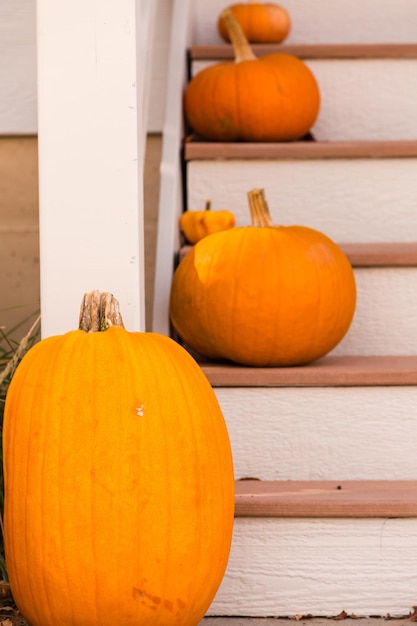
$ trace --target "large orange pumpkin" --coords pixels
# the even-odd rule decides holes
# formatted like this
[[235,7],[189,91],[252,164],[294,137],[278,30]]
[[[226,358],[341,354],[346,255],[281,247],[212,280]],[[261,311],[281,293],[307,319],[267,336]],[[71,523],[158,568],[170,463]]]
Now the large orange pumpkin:
[[116,301],[107,294],[92,293],[85,298],[79,330],[42,340],[25,355],[12,380],[6,400],[4,431],[5,496],[5,550],[12,592],[18,607],[32,626],[150,626],[154,624],[194,626],[199,623],[216,593],[226,566],[231,540],[234,506],[231,450],[224,420],[212,388],[191,356],[172,339],[152,333],[130,333],[120,326],[121,318]]
[[[281,6],[275,3],[269,2],[261,2],[253,1],[251,2],[231,4],[230,8],[239,23],[249,42],[254,43],[280,43],[288,36],[291,26],[291,21],[288,12]],[[217,26],[219,33],[223,39],[230,42],[230,36],[221,16],[219,16]]]
[[205,139],[217,141],[262,141],[266,142],[296,140],[307,134],[317,118],[320,104],[320,94],[316,80],[307,65],[293,55],[278,53],[256,58],[252,51],[242,30],[230,9],[226,9],[222,14],[222,19],[228,27],[235,51],[235,61],[214,64],[201,70],[190,81],[185,89],[184,100],[185,115],[192,130],[198,135]]
[[197,353],[212,359],[225,359],[250,366],[284,366],[304,364],[322,357],[338,344],[347,332],[353,318],[356,301],[355,281],[351,265],[341,249],[322,232],[303,226],[273,226],[262,189],[249,192],[253,225],[234,229],[211,235],[201,240],[181,261],[174,274],[171,291],[170,306],[171,321],[180,338]]

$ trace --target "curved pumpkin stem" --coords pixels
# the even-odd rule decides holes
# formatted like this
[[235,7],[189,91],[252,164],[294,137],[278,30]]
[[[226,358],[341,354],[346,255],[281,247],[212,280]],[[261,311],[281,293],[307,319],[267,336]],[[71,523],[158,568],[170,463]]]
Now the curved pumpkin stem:
[[88,293],[84,294],[80,309],[79,322],[79,329],[88,332],[102,332],[106,330],[111,326],[117,326],[124,327],[123,321],[119,307],[119,303],[113,295],[107,292],[100,292],[96,290]]
[[264,189],[252,189],[248,194],[249,207],[251,216],[252,226],[261,227],[271,227],[273,224],[266,198]]
[[225,25],[234,49],[235,61],[238,63],[242,61],[252,60],[256,60],[257,58],[254,54],[244,33],[239,23],[230,8],[226,8],[221,12],[220,16]]

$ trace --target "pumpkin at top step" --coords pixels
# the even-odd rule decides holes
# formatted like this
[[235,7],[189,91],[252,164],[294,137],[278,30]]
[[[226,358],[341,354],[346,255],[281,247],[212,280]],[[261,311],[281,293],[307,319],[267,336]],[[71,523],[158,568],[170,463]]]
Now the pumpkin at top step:
[[283,366],[300,365],[319,359],[335,347],[348,331],[354,314],[356,302],[356,288],[352,267],[341,249],[323,233],[304,226],[273,226],[262,190],[252,190],[249,194],[253,224],[210,235],[199,242],[186,255],[175,270],[171,287],[170,314],[173,327],[185,344],[204,357],[215,360],[228,360],[248,366]]
[[207,140],[228,142],[232,141],[265,142],[297,140],[305,136],[314,124],[318,116],[320,105],[320,93],[315,77],[306,64],[293,55],[278,53],[256,58],[231,10],[227,9],[222,14],[223,21],[227,24],[234,45],[235,61],[218,63],[202,69],[187,84],[184,95],[184,108],[185,116],[193,132]]
[[[291,26],[291,22],[290,17],[286,9],[278,4],[269,2],[264,3],[253,1],[251,2],[234,4],[229,6],[240,25],[246,37],[250,43],[281,43],[288,36]],[[230,37],[226,26],[223,21],[221,14],[218,19],[217,26],[218,32],[224,40],[230,42]]]
[[130,333],[119,325],[121,320],[115,299],[95,292],[86,296],[79,330],[42,340],[29,350],[19,365],[9,387],[5,409],[3,443],[5,490],[5,544],[7,565],[14,601],[31,626],[151,626],[155,624],[196,626],[206,612],[222,579],[230,548],[234,510],[234,482],[230,445],[222,413],[210,384],[191,356],[172,339],[153,333]]

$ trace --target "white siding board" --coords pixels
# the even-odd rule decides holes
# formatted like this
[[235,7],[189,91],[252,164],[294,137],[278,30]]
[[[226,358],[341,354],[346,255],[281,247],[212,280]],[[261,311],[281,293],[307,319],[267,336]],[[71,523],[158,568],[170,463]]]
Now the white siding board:
[[235,522],[232,548],[227,571],[217,595],[209,610],[209,615],[242,616],[336,616],[344,610],[348,615],[365,616],[409,616],[415,603],[415,590],[417,586],[417,519],[363,519],[359,520],[311,519],[259,519],[237,518]]
[[216,388],[215,392],[226,420],[232,447],[236,479],[255,478],[266,480],[415,480],[417,476],[417,463],[415,455],[417,440],[417,387],[343,387],[285,388]]
[[355,273],[357,289],[357,304],[354,319],[348,332],[338,346],[333,350],[331,354],[346,355],[383,355],[392,354],[413,355],[417,354],[417,268],[356,268]]
[[204,207],[206,199],[211,198],[213,209],[227,208],[236,214],[237,225],[247,225],[250,219],[246,193],[257,186],[265,189],[274,222],[278,224],[302,224],[322,231],[338,242],[378,242],[417,241],[417,158],[404,159],[349,159],[284,161],[272,160],[210,160],[192,161],[187,164],[187,196],[188,208],[195,210]]
[[383,59],[362,60],[318,60],[305,61],[315,76],[319,86],[321,95],[321,106],[318,118],[311,130],[317,141],[382,140],[408,140],[417,138],[417,117],[415,113],[415,104],[417,96],[417,59]]
[[36,30],[35,19],[36,3],[32,0],[2,0],[0,6],[0,135],[27,134],[35,133],[37,128],[36,83]]

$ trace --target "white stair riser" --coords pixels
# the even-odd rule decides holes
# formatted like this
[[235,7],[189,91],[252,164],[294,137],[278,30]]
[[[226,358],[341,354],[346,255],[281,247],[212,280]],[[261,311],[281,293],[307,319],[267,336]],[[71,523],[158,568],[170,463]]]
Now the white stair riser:
[[[321,104],[319,116],[311,131],[317,141],[382,140],[417,139],[417,119],[415,115],[415,95],[417,91],[417,59],[331,59],[327,60],[305,60],[306,64],[310,67],[319,85],[321,96]],[[193,74],[212,63],[198,61],[193,64]]]
[[[417,7],[414,0],[340,0],[336,3],[332,0],[316,0],[312,3],[307,0],[280,0],[279,4],[286,8],[292,18],[292,28],[286,43],[326,43],[330,42],[351,43],[387,43],[391,42],[402,43],[415,42],[415,24],[417,20]],[[193,36],[194,43],[209,44],[222,42],[216,30],[217,17],[223,8],[230,5],[229,0],[195,0],[195,8]]]
[[373,60],[307,61],[319,85],[321,94],[321,106],[318,118],[311,130],[316,140],[320,141],[379,140],[408,140],[417,138],[417,120],[415,114],[415,95],[417,91],[417,60],[381,60]]
[[355,268],[355,275],[357,290],[357,303],[354,318],[350,328],[344,338],[331,353],[335,355],[365,355],[365,356],[394,354],[399,355],[417,355],[417,266],[409,268]]
[[359,616],[409,615],[415,602],[415,590],[417,586],[417,519],[255,519],[237,518],[229,563],[224,580],[214,601],[209,610],[209,615],[274,616],[300,616],[305,615],[326,616],[339,615],[342,611]]
[[273,219],[276,224],[301,224],[320,230],[338,242],[389,242],[417,240],[417,158],[393,159],[274,160],[200,160],[190,161],[187,166],[187,194],[188,208],[195,210],[203,208],[207,199],[212,199],[212,209],[228,208],[236,214],[237,225],[246,225],[250,222],[247,198],[247,191],[262,186],[265,190]]
[[392,387],[218,388],[215,391],[226,420],[232,447],[236,479],[255,478],[266,480],[412,480],[416,478],[415,437],[417,430],[417,387],[409,386]]

